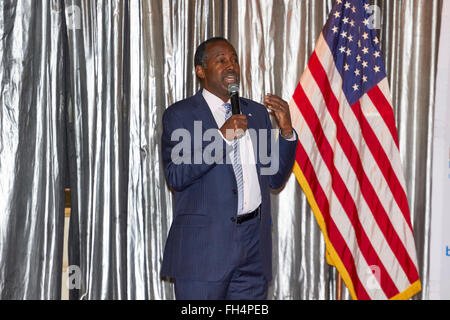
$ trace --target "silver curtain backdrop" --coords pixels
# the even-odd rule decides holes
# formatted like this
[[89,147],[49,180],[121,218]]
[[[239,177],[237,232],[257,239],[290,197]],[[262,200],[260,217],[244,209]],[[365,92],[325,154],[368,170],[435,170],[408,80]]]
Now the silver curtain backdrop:
[[[165,181],[160,160],[161,117],[168,105],[195,93],[199,86],[195,78],[193,56],[199,43],[212,36],[225,36],[234,44],[242,63],[242,95],[260,102],[270,92],[290,100],[332,6],[333,0],[173,0],[98,0],[0,0],[0,299],[60,299],[64,213],[64,186],[70,185],[72,192],[72,210],[69,246],[70,264],[78,268],[81,278],[79,290],[71,290],[72,299],[174,299],[172,284],[160,278],[159,272],[165,240],[172,220],[172,196]],[[372,2],[380,8],[380,36],[391,87],[418,253],[423,290],[416,298],[427,298],[430,227],[431,161],[435,83],[442,0],[381,0]],[[335,299],[336,271],[326,264],[324,240],[301,190],[293,174],[284,189],[272,194],[274,279],[269,290],[269,299]]]

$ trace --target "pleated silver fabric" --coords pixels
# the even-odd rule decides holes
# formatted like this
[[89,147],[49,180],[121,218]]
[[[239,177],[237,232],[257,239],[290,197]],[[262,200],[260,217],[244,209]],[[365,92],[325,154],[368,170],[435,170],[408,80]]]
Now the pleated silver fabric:
[[58,299],[61,294],[61,275],[62,265],[64,214],[64,167],[66,155],[65,142],[64,74],[62,37],[63,33],[62,9],[60,1],[45,1],[24,0],[20,1],[0,1],[0,217],[0,299]]
[[[171,281],[161,279],[159,273],[164,246],[172,218],[172,195],[165,181],[161,162],[160,143],[162,114],[169,105],[195,93],[200,88],[194,73],[193,57],[196,47],[204,40],[213,36],[224,36],[234,44],[240,59],[242,74],[242,96],[261,102],[266,93],[273,93],[290,100],[333,4],[332,0],[280,0],[268,1],[246,0],[118,0],[84,1],[80,0],[0,1],[1,81],[0,144],[0,298],[18,298],[52,299],[60,297],[62,242],[64,167],[69,168],[73,202],[69,248],[70,264],[78,267],[81,275],[79,290],[71,290],[72,299],[174,299]],[[439,44],[441,0],[381,0],[373,2],[381,9],[381,26],[380,35],[392,92],[419,259],[421,277],[424,290],[417,298],[427,292],[427,282],[430,215],[431,157],[436,61]],[[336,270],[326,264],[324,241],[310,208],[293,174],[284,189],[272,193],[274,278],[269,289],[269,299],[335,299]],[[343,298],[350,299],[346,290]]]
[[126,121],[126,91],[129,84],[124,82],[126,72],[127,50],[125,46],[128,36],[125,29],[125,1],[67,1],[66,6],[80,8],[81,16],[81,27],[68,28],[68,37],[71,75],[70,80],[71,94],[70,122],[73,156],[69,158],[71,168],[77,172],[71,178],[71,186],[74,192],[73,200],[75,204],[70,227],[71,235],[69,241],[69,264],[79,266],[82,275],[79,298],[86,299],[126,299],[127,263],[127,197],[128,188],[127,155],[128,125]]

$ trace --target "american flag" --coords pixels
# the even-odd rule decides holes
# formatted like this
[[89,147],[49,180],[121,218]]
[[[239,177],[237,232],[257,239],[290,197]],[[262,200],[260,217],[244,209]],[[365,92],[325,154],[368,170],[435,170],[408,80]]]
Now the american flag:
[[337,267],[353,299],[408,299],[421,290],[417,264],[416,250],[406,192],[406,186],[401,164],[397,131],[391,100],[391,96],[380,47],[380,42],[373,28],[369,2],[362,0],[336,0],[332,10],[290,104],[293,123],[298,133],[300,142],[297,151],[294,172],[305,193],[324,236],[327,250],[327,261]]

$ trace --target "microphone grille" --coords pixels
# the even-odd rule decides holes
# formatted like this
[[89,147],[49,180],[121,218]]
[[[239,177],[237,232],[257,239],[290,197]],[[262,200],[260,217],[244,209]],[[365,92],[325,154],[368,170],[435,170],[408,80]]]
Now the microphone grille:
[[228,86],[228,91],[230,95],[232,94],[239,93],[239,89],[240,89],[239,85],[235,83],[233,83]]

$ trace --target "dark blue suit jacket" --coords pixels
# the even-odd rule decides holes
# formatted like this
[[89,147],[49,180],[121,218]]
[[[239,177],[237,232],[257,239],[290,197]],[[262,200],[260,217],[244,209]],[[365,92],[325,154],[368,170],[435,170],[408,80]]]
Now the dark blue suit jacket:
[[[238,198],[236,181],[232,165],[225,161],[229,146],[222,140],[222,148],[215,154],[216,158],[224,160],[221,164],[208,164],[204,162],[196,164],[175,164],[171,158],[172,150],[180,142],[170,140],[175,129],[184,128],[194,136],[194,121],[202,121],[202,131],[213,128],[218,129],[216,122],[200,90],[196,95],[174,104],[166,110],[163,116],[162,155],[167,184],[174,190],[174,212],[173,221],[166,244],[161,271],[161,275],[179,279],[213,281],[218,281],[224,278],[229,270],[230,257],[236,224],[235,222]],[[266,279],[270,281],[272,277],[272,258],[270,200],[270,188],[277,189],[283,186],[292,169],[295,158],[297,142],[290,142],[280,137],[279,142],[279,171],[271,176],[261,174],[262,163],[258,153],[256,166],[262,195],[260,232],[254,236],[260,238],[260,250]],[[247,115],[249,129],[266,129],[269,133],[272,128],[268,113],[264,106],[250,100],[241,98],[241,113]],[[193,152],[185,156],[194,158],[199,146],[195,149],[194,141],[191,141]],[[259,146],[259,141],[253,141],[254,148]],[[205,148],[210,142],[203,142],[201,147]]]

